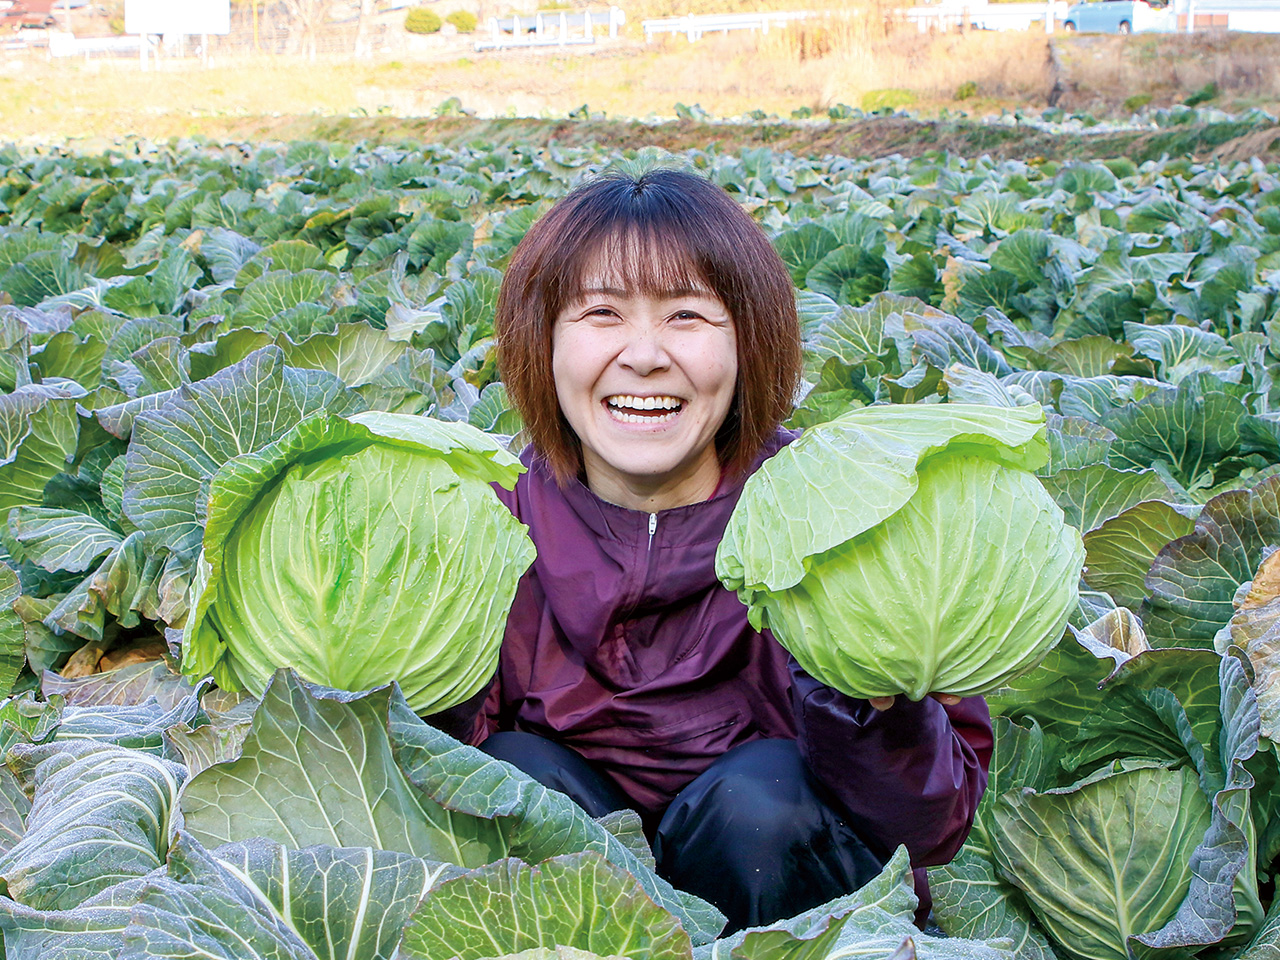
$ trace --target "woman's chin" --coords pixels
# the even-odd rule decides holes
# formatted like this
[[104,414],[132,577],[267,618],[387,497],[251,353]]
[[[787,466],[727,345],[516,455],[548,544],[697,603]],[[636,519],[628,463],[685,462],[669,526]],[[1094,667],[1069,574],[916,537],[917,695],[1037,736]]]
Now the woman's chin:
[[713,450],[696,455],[689,445],[673,449],[668,444],[649,444],[638,438],[631,443],[618,445],[610,450],[596,451],[585,458],[588,487],[604,500],[631,509],[655,512],[704,500],[710,497],[719,484],[720,468]]

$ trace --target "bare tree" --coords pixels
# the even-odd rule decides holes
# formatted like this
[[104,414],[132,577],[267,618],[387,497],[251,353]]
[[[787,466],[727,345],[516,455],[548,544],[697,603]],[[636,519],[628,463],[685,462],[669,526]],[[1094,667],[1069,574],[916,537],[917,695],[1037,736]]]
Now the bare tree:
[[359,14],[357,22],[357,33],[354,53],[355,57],[360,58],[371,56],[372,52],[372,43],[368,36],[368,30],[369,22],[375,12],[375,0],[359,0]]
[[328,0],[283,0],[290,17],[291,32],[294,26],[298,28],[301,41],[301,50],[314,61],[317,55],[317,37],[319,28],[325,21],[329,4]]

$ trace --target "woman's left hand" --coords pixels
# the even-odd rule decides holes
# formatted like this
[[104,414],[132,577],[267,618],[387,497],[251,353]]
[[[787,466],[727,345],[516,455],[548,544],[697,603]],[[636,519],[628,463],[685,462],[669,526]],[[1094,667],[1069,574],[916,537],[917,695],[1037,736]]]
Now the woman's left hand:
[[[871,697],[868,701],[872,707],[878,711],[884,711],[891,708],[896,700],[896,696],[887,696],[885,697]],[[958,695],[936,693],[928,695],[945,706],[953,706],[959,703],[962,698]]]

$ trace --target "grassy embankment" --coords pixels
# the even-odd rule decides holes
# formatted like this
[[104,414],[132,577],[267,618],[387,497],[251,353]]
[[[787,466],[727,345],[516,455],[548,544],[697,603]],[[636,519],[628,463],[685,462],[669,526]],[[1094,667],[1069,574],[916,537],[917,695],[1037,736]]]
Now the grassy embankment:
[[[771,122],[729,127],[685,121],[652,125],[653,118],[672,117],[676,103],[699,104],[709,115],[733,117],[758,109],[785,118],[802,107],[821,117],[830,105],[906,108],[925,118],[959,110],[974,116],[1018,109],[1036,113],[1050,104],[1103,116],[1126,116],[1143,101],[1154,107],[1176,104],[1211,82],[1220,92],[1208,105],[1235,111],[1252,105],[1280,111],[1280,36],[1251,35],[1110,37],[978,32],[930,36],[906,30],[864,27],[875,18],[843,16],[759,36],[709,37],[694,45],[679,37],[647,45],[635,37],[596,46],[591,53],[474,53],[463,37],[419,57],[383,62],[260,57],[218,62],[206,70],[196,60],[168,61],[160,72],[142,73],[135,61],[50,62],[38,59],[0,61],[0,140],[51,143],[75,140],[88,145],[127,136],[158,138],[195,135],[246,140],[307,137],[604,141],[619,146],[765,145],[806,153],[914,153],[940,147],[967,154],[1158,157],[1162,154],[1280,155],[1275,129],[1239,137],[1231,126],[1054,138],[1032,131],[946,120],[936,123],[879,119],[822,126]],[[440,103],[455,96],[478,118],[434,117]],[[561,120],[584,103],[598,116],[589,122]],[[649,118],[647,125],[617,118]],[[638,33],[638,14],[627,29]]]

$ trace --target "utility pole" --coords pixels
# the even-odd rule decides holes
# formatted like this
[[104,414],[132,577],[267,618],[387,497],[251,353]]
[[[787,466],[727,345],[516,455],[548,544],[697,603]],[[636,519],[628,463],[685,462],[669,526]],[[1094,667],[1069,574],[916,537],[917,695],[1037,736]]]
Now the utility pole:
[[368,20],[374,15],[374,0],[359,0],[358,10],[357,33],[354,53],[356,58],[370,57],[372,53],[372,45],[368,37]]

